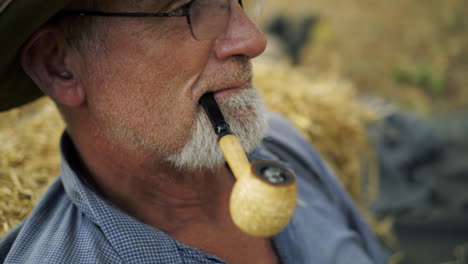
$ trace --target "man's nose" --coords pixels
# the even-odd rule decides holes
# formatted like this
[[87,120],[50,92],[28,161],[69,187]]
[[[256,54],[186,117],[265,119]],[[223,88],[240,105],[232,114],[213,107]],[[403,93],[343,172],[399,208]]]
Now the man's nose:
[[262,31],[258,28],[257,24],[248,17],[237,0],[231,0],[231,12],[229,21],[225,33],[220,36],[216,41],[215,48],[216,56],[221,59],[237,55],[244,55],[248,57],[253,58],[263,53],[266,47],[266,39]]

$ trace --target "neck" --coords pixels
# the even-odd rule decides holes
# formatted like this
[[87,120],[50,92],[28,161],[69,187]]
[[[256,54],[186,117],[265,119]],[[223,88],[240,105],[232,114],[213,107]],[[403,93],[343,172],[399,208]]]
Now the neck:
[[101,138],[84,138],[72,134],[73,141],[88,172],[87,176],[105,198],[123,210],[145,223],[170,234],[177,232],[193,223],[223,221],[230,217],[229,212],[229,197],[235,180],[227,167],[223,166],[213,169],[183,170],[175,168],[170,163],[159,158],[155,155],[151,155],[142,150],[121,148]]

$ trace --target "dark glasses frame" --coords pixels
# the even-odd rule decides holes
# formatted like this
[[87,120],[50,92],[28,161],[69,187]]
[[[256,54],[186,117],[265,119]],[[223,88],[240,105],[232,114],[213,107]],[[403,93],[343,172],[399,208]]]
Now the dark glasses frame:
[[[182,12],[157,13],[139,12],[105,12],[99,11],[77,10],[64,10],[58,13],[60,15],[86,17],[84,16],[105,17],[138,17],[142,18],[155,17],[187,17],[187,22],[189,25],[190,30],[193,38],[197,40],[202,40],[197,38],[192,27],[190,15],[190,10],[191,4],[195,1],[192,1],[182,7],[181,8]],[[242,0],[238,0],[239,4],[243,7],[243,3]],[[226,1],[229,3],[229,0]]]

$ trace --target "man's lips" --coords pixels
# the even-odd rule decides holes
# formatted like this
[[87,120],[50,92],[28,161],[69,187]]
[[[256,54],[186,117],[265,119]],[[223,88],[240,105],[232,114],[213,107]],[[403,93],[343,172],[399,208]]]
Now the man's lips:
[[210,89],[208,89],[201,94],[199,94],[198,98],[201,98],[202,95],[206,93],[213,93],[216,99],[224,98],[229,96],[245,88],[247,88],[251,86],[251,79],[250,79],[246,81],[240,81],[228,84],[229,85],[219,86],[214,86]]
[[247,88],[249,84],[247,82],[238,85],[230,86],[226,88],[221,89],[213,92],[216,99],[219,99],[230,96],[232,94],[237,92],[242,89]]

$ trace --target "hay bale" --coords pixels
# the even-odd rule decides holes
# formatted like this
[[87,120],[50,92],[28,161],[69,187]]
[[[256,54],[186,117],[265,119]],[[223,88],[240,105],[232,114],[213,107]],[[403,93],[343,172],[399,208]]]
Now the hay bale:
[[24,219],[34,206],[52,179],[57,176],[59,169],[58,141],[64,126],[53,104],[47,99],[42,99],[32,105],[0,114],[0,154],[0,196],[0,238],[4,235],[13,227]]

